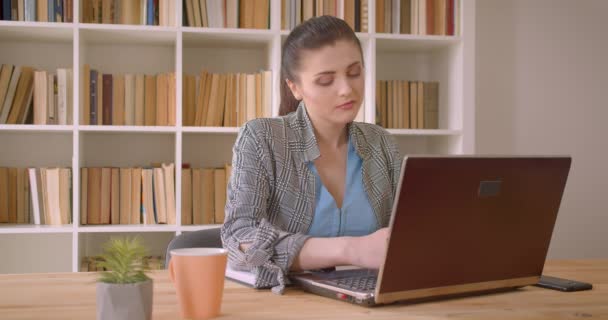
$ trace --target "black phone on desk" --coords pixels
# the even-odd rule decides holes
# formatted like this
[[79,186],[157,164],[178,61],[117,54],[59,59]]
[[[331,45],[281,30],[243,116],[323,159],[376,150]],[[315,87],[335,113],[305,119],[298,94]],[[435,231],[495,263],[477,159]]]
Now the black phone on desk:
[[586,290],[592,290],[592,284],[584,282],[566,279],[543,275],[540,279],[536,286],[544,288],[550,289],[567,292],[570,292]]

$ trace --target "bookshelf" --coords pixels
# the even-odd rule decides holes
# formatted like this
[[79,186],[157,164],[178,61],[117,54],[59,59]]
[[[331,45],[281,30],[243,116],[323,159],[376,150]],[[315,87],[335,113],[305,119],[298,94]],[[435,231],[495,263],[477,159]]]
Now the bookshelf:
[[[176,164],[175,181],[177,224],[170,225],[79,225],[80,168],[89,166],[140,166],[156,162],[189,163],[194,167],[219,167],[230,161],[232,147],[239,128],[227,127],[198,127],[182,126],[182,74],[196,74],[204,67],[211,72],[256,72],[263,69],[272,71],[272,115],[278,114],[279,97],[278,92],[281,45],[289,32],[281,29],[281,0],[270,0],[270,26],[269,30],[182,27],[182,6],[176,5],[176,27],[134,25],[84,24],[74,15],[74,23],[0,21],[0,63],[30,66],[48,71],[60,68],[72,68],[74,73],[73,110],[74,119],[80,119],[80,106],[83,102],[82,91],[82,67],[85,63],[110,73],[147,73],[176,72],[176,126],[108,126],[82,125],[77,120],[71,125],[0,125],[0,167],[68,167],[72,169],[72,224],[59,226],[0,224],[0,255],[11,263],[0,264],[0,273],[33,272],[61,272],[78,271],[81,257],[100,254],[99,244],[114,235],[141,235],[153,255],[162,255],[169,240],[177,234],[212,227],[204,225],[181,225],[181,168]],[[402,154],[468,154],[474,152],[475,0],[461,0],[460,34],[456,36],[434,36],[375,33],[375,0],[369,0],[368,32],[357,34],[363,46],[366,82],[363,120],[367,122],[375,122],[375,80],[414,80],[439,82],[439,129],[388,129],[396,138]],[[80,12],[81,1],[73,1],[73,12]],[[343,13],[342,7],[345,0],[338,0],[338,17]]]

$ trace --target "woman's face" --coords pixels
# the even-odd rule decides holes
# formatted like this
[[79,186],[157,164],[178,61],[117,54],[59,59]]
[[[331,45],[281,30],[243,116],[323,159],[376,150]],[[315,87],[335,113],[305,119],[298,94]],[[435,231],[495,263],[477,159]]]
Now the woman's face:
[[341,40],[333,44],[314,50],[305,50],[301,53],[299,70],[294,71],[297,79],[295,83],[288,81],[289,86],[296,99],[304,101],[310,117],[314,124],[337,125],[344,125],[354,120],[360,108],[364,94],[364,78],[362,58],[358,46],[351,41]]

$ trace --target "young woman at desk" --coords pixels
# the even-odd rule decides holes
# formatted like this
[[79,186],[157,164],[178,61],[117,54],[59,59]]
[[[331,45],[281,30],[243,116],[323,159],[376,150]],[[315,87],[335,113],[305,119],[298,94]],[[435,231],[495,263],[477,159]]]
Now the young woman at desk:
[[296,27],[286,39],[282,50],[280,116],[276,118],[258,119],[250,121],[243,126],[233,147],[232,174],[228,187],[226,217],[221,233],[223,244],[229,251],[229,264],[234,269],[252,271],[256,276],[255,287],[273,287],[274,292],[282,292],[288,271],[316,269],[344,265],[353,265],[370,268],[380,268],[386,244],[387,229],[400,168],[401,159],[393,139],[387,131],[377,125],[354,122],[363,100],[364,88],[364,62],[360,43],[354,32],[343,20],[328,15],[311,19]]

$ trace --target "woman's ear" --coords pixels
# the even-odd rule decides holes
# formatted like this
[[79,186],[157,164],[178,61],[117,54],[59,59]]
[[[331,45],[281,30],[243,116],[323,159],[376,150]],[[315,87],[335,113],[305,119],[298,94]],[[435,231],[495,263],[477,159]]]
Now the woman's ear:
[[298,100],[302,100],[302,96],[296,84],[290,80],[289,79],[285,79],[286,82],[291,92],[297,101]]

